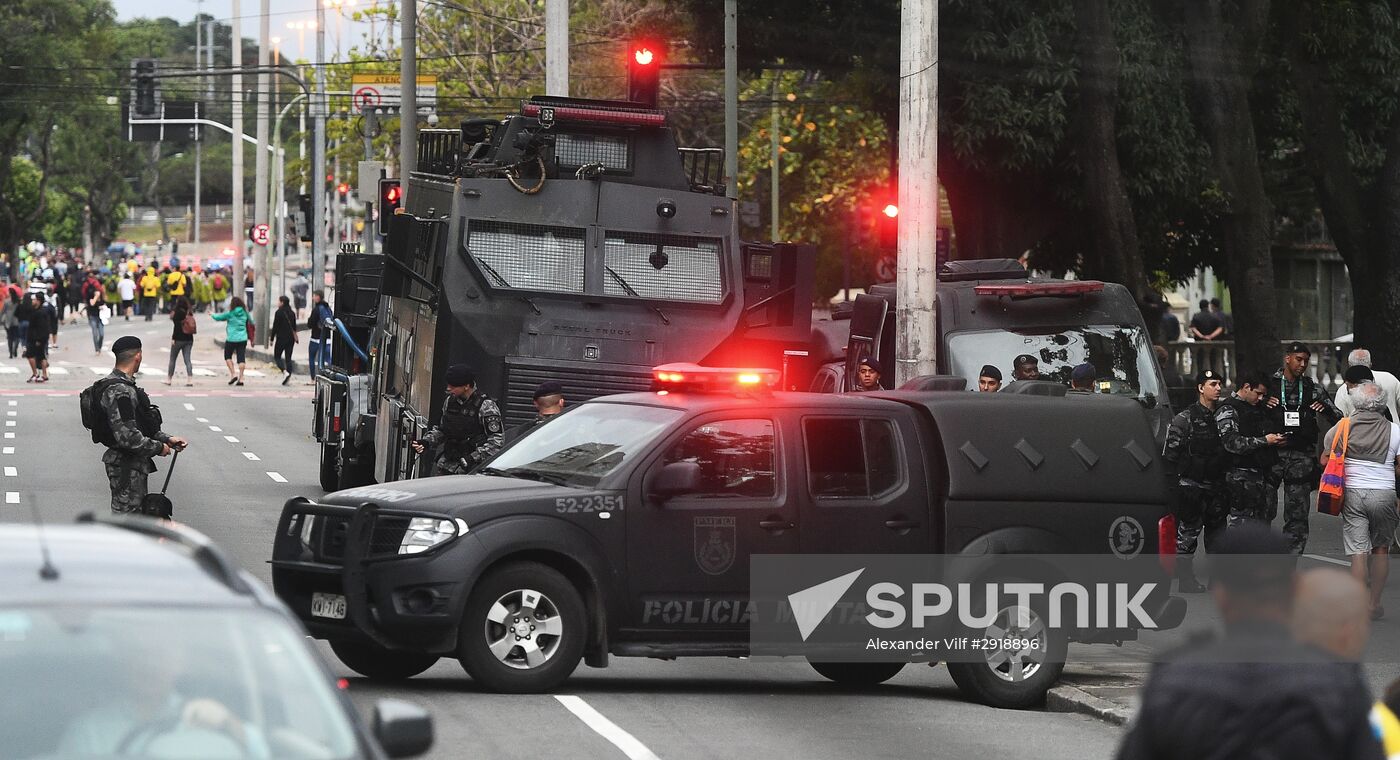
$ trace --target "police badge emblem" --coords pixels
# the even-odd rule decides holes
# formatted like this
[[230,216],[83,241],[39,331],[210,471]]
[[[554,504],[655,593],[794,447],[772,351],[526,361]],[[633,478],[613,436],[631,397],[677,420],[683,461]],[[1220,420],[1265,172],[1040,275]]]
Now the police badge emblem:
[[736,554],[736,520],[732,517],[694,517],[694,556],[698,566],[705,573],[711,575],[722,575],[732,567]]

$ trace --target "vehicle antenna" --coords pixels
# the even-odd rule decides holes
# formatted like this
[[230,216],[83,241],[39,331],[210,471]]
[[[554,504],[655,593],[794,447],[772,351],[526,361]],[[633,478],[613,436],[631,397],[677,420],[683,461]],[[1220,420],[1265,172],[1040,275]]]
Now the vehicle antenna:
[[41,515],[36,504],[31,503],[31,510],[34,516],[43,564],[39,570],[39,575],[42,580],[53,581],[59,579],[59,572],[52,562],[44,534],[44,526]]

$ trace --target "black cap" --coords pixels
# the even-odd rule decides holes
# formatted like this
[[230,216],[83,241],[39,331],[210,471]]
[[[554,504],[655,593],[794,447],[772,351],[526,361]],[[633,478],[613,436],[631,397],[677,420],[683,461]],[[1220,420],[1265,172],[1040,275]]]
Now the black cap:
[[446,383],[450,386],[458,386],[475,385],[475,375],[468,365],[464,364],[455,364],[448,367],[446,374]]
[[1017,367],[1028,364],[1038,364],[1038,359],[1034,356],[1027,354],[1023,354],[1016,357],[1013,362],[1013,366],[1017,366]]
[[537,400],[543,397],[557,395],[562,395],[562,387],[558,382],[552,381],[545,381],[537,386],[533,395],[533,399]]
[[1209,380],[1221,380],[1223,383],[1223,378],[1213,370],[1207,369],[1198,373],[1196,377],[1196,385],[1203,385]]
[[877,373],[882,373],[882,368],[878,360],[868,356],[863,358],[858,362],[857,367],[868,367]]
[[1075,366],[1071,373],[1071,381],[1080,381],[1093,380],[1097,375],[1097,369],[1090,363],[1086,362]]
[[1346,369],[1343,376],[1345,382],[1353,384],[1358,384],[1367,381],[1374,381],[1374,374],[1371,369],[1362,365],[1353,365]]
[[141,340],[137,337],[128,335],[118,338],[112,345],[111,351],[115,354],[120,354],[127,351],[134,350],[142,348]]
[[996,367],[992,365],[984,365],[979,373],[979,377],[989,377],[1000,382],[1003,378],[1001,371]]
[[1285,354],[1303,353],[1311,357],[1311,349],[1305,344],[1299,341],[1293,341],[1286,346]]

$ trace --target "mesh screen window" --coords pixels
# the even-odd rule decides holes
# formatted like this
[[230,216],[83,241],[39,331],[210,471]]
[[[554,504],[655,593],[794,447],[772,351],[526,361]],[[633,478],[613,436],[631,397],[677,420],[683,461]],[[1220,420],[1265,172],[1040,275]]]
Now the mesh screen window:
[[605,282],[604,291],[606,295],[639,297],[648,299],[708,303],[720,303],[724,294],[720,263],[721,243],[716,239],[663,235],[608,232],[604,244]]
[[585,232],[581,229],[473,220],[469,224],[466,245],[468,252],[494,286],[518,289],[582,293],[584,288]]
[[601,164],[609,171],[630,172],[630,142],[628,138],[582,134],[561,133],[556,136],[555,152],[556,160],[563,166],[577,168],[589,164]]

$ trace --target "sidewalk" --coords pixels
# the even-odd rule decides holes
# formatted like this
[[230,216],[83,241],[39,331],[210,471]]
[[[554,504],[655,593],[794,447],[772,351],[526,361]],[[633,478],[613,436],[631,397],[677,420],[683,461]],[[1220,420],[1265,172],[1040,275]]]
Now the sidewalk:
[[1118,726],[1125,726],[1137,712],[1141,690],[1150,669],[1150,664],[1121,664],[1112,666],[1093,664],[1071,664],[1067,666],[1058,684],[1047,693],[1046,710],[1053,712],[1070,712],[1084,714]]

